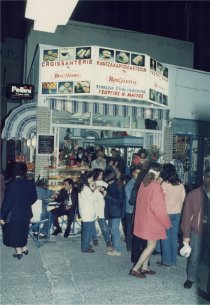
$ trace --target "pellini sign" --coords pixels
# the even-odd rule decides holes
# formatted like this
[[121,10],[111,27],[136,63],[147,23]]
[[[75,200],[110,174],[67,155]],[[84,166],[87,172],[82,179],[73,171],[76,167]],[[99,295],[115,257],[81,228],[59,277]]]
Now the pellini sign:
[[17,100],[18,99],[24,99],[29,100],[34,98],[34,87],[33,85],[23,84],[7,84],[6,87],[6,97],[9,99]]

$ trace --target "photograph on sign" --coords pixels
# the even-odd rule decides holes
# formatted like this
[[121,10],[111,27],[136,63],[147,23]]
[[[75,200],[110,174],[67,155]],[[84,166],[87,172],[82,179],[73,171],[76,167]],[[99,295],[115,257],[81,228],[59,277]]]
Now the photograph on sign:
[[114,50],[110,49],[99,48],[99,59],[101,60],[110,61],[114,61]]
[[76,48],[76,59],[90,59],[91,57],[91,48],[89,47],[83,47],[81,48]]
[[75,58],[75,49],[73,48],[62,48],[60,49],[59,50],[59,60],[63,61],[64,60],[74,60]]
[[61,94],[72,94],[73,92],[73,82],[59,82],[58,85],[58,93]]
[[140,54],[136,54],[132,53],[131,56],[131,63],[132,65],[141,66],[145,66],[145,56]]
[[45,61],[53,61],[58,60],[58,49],[54,49],[52,50],[44,50],[43,59]]

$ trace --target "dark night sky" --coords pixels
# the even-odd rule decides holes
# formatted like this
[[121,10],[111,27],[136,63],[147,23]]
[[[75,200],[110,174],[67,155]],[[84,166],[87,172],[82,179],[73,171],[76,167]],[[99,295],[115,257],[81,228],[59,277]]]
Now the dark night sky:
[[[195,43],[195,53],[194,68],[210,72],[210,1],[121,1],[82,1],[80,0],[71,18],[73,20],[109,26],[137,31],[150,34],[190,41]],[[1,39],[4,40],[6,36],[24,38],[26,25],[26,20],[24,19],[25,1],[1,1],[2,9],[1,11],[2,15],[2,28]]]

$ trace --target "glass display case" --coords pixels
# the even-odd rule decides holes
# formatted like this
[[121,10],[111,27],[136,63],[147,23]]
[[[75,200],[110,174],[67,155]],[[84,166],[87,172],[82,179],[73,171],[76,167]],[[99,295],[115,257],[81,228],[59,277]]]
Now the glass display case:
[[54,168],[49,167],[44,170],[47,171],[46,177],[47,176],[48,178],[48,184],[49,188],[55,191],[61,190],[64,179],[69,178],[71,178],[74,182],[76,184],[78,183],[80,176],[82,172],[86,172],[90,169],[86,167],[72,167]]

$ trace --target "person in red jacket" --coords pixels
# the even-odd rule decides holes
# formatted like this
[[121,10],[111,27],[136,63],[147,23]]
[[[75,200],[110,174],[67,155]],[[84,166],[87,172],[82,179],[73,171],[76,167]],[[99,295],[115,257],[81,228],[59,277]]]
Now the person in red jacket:
[[[184,288],[189,289],[192,287],[193,283],[197,281],[198,270],[201,258],[202,252],[207,251],[208,255],[206,256],[210,257],[210,167],[204,170],[203,185],[190,192],[187,196],[185,201],[181,224],[181,228],[183,233],[183,242],[184,246],[182,250],[181,254],[188,257],[187,268],[187,279],[184,284]],[[210,296],[210,274],[209,276],[208,291]],[[202,239],[205,239],[205,249],[201,249],[204,247],[202,244]],[[209,266],[208,267],[210,273],[210,258],[208,261]]]
[[149,167],[149,171],[144,178],[141,184],[137,195],[133,234],[138,237],[147,240],[147,247],[144,249],[136,263],[130,271],[130,275],[140,278],[144,278],[147,274],[152,275],[156,273],[148,268],[148,264],[150,256],[155,249],[157,240],[162,239],[166,239],[166,229],[169,229],[171,225],[169,217],[166,210],[165,199],[162,189],[158,180],[160,173],[160,165],[157,163],[151,163]]

